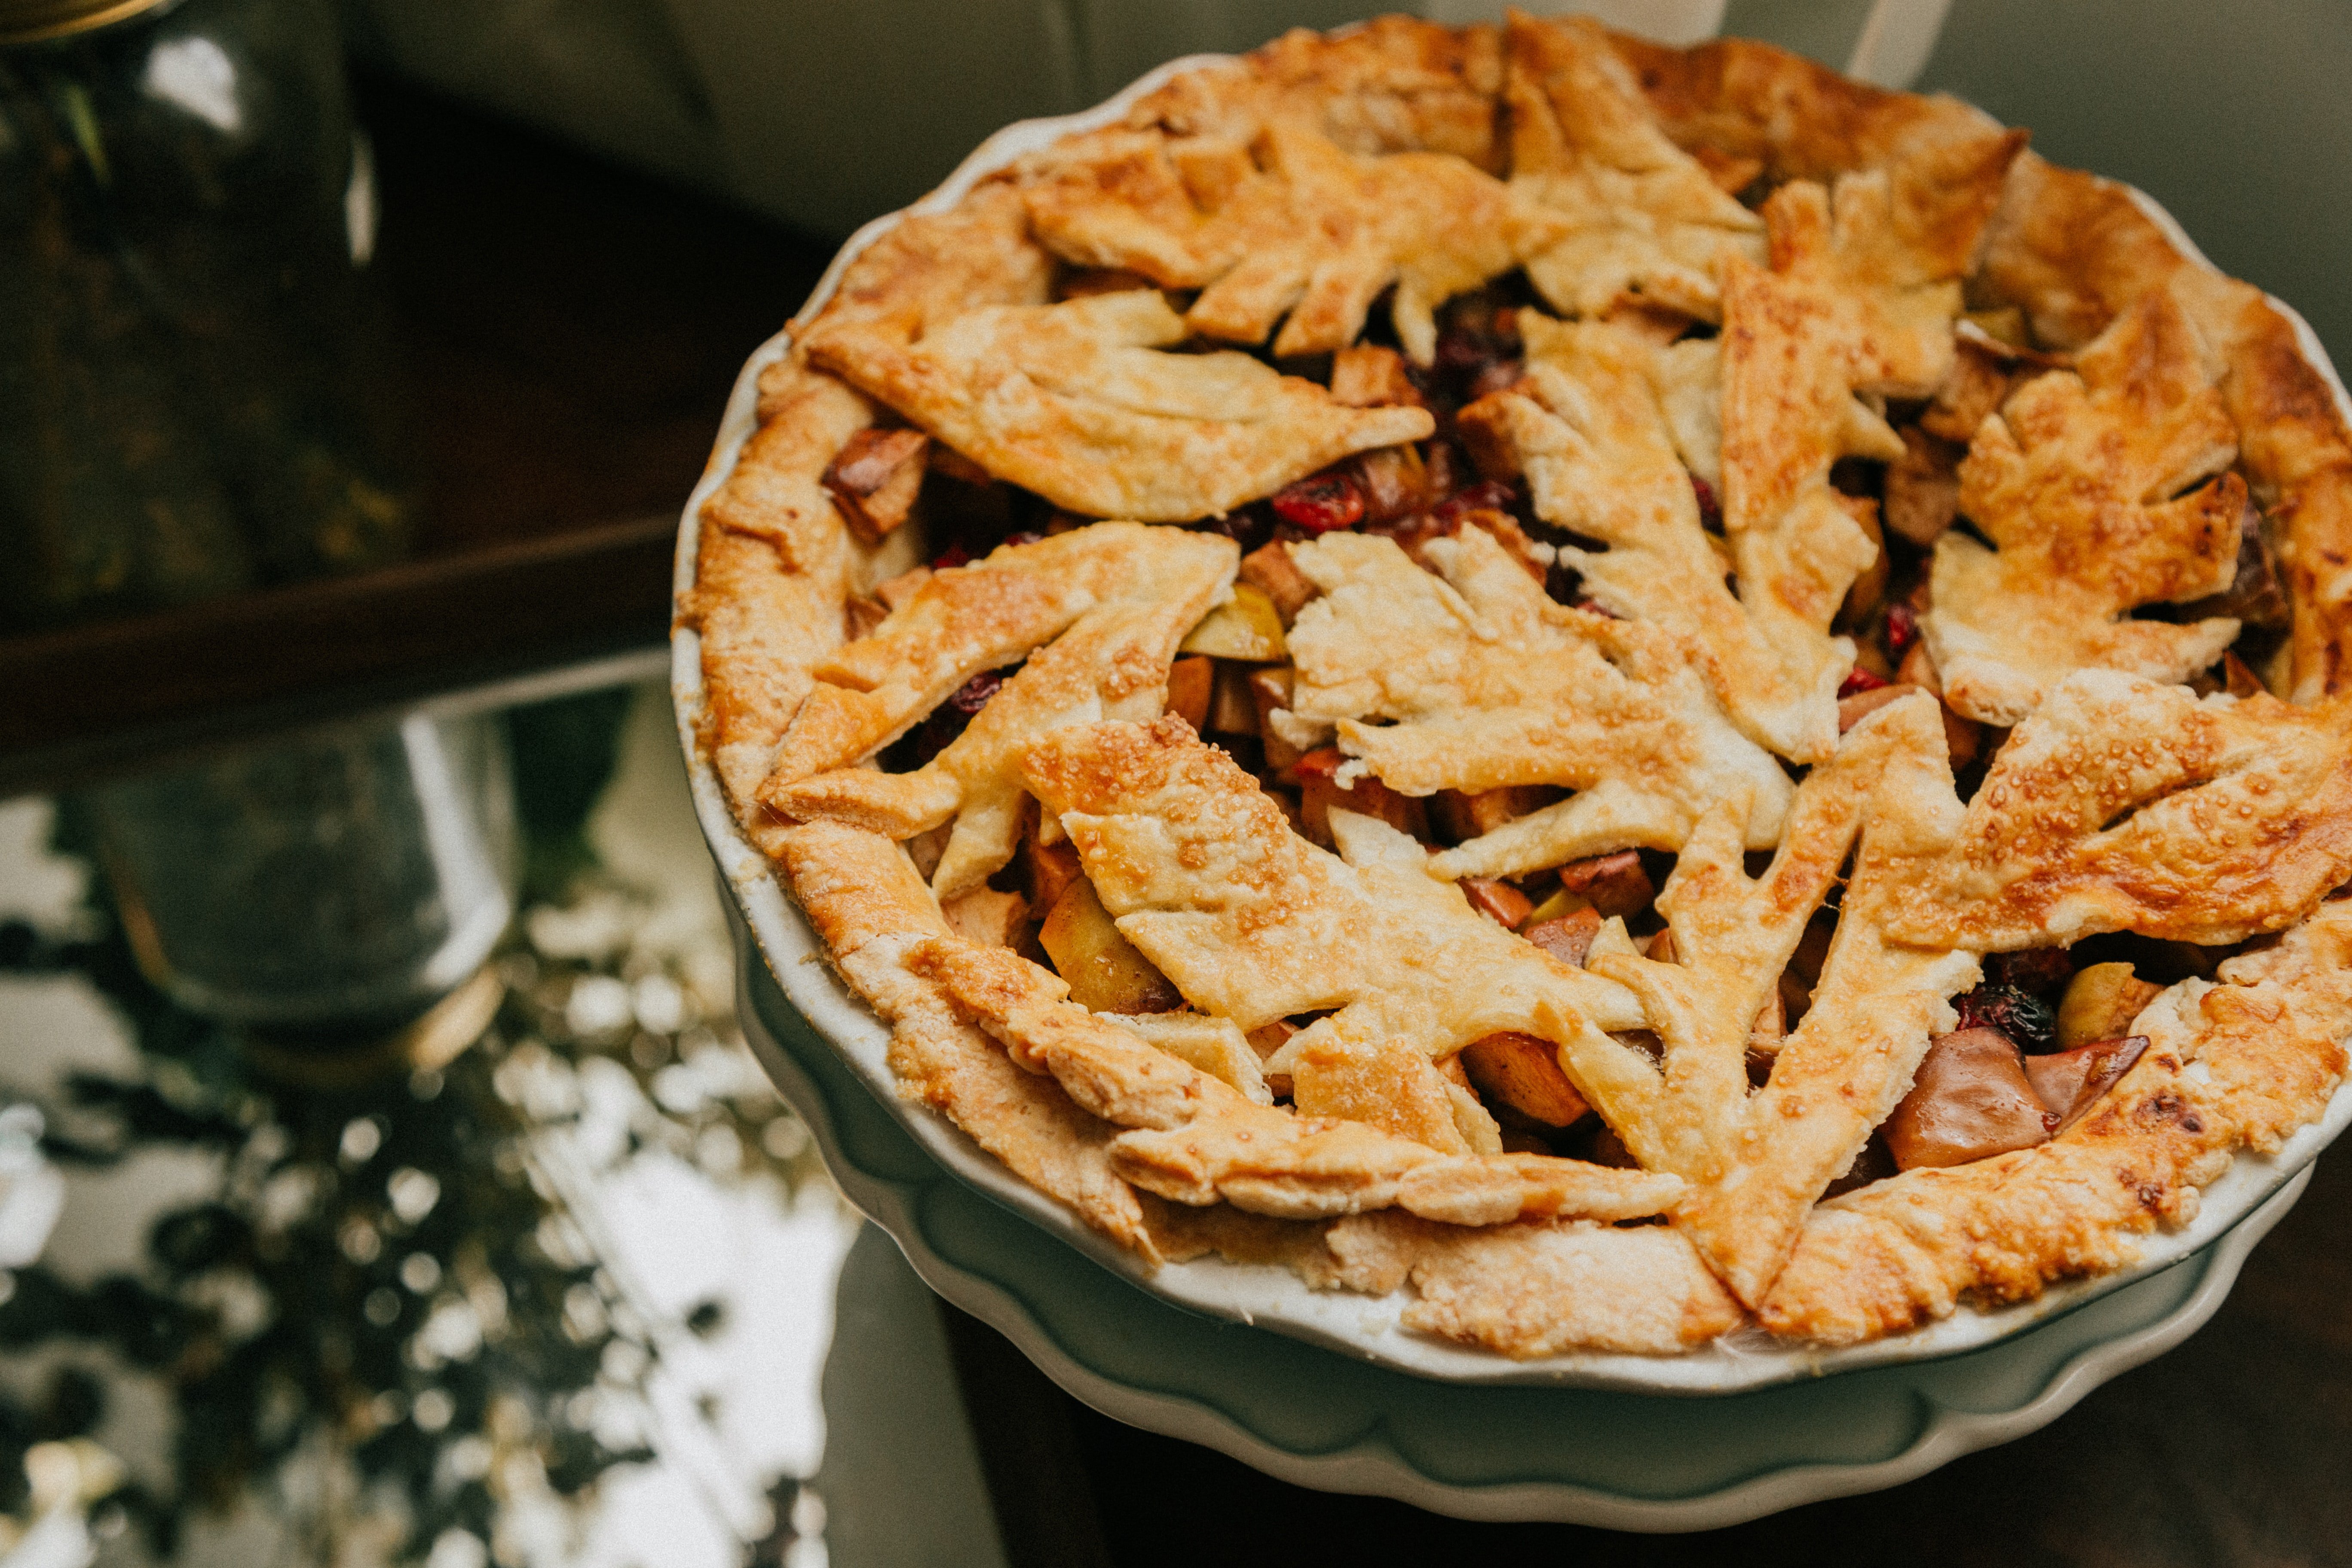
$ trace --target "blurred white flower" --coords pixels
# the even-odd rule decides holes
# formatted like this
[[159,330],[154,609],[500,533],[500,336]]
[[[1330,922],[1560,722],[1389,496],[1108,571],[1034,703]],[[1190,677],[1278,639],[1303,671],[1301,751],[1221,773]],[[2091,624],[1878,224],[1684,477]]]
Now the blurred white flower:
[[40,1255],[56,1226],[64,1206],[66,1189],[63,1178],[43,1153],[39,1145],[45,1124],[39,1110],[29,1105],[14,1105],[0,1110],[0,1268],[13,1268],[30,1264]]

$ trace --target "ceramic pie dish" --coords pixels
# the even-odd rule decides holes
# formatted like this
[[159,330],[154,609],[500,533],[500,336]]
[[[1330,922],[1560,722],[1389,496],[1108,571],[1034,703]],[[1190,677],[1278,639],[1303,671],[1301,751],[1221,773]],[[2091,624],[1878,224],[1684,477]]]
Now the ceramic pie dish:
[[1664,50],[1572,20],[1496,29],[1391,21],[1165,69],[1090,114],[1009,129],[928,201],[856,237],[796,323],[749,365],[681,536],[677,690],[706,831],[783,991],[949,1168],[1169,1299],[1442,1377],[1713,1393],[1987,1344],[2190,1254],[2274,1194],[2341,1125],[2352,909],[2326,896],[2352,872],[2352,715],[2332,696],[2342,611],[2328,552],[2352,541],[2352,455],[2340,386],[2293,312],[2217,274],[2133,192],[2050,166],[1964,105],[1864,89],[1761,45]]

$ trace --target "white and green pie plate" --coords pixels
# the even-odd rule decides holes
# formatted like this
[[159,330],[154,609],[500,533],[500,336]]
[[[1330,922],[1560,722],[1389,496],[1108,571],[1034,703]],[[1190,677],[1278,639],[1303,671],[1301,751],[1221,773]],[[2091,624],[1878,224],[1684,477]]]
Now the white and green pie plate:
[[1062,1388],[1110,1417],[1219,1450],[1281,1479],[1318,1489],[1384,1495],[1439,1512],[1479,1520],[1544,1520],[1649,1531],[1715,1529],[1811,1501],[1895,1486],[1974,1450],[2014,1439],[2048,1424],[2104,1382],[2179,1344],[2220,1308],[2249,1251],[2299,1196],[2310,1174],[2306,1165],[2217,1241],[2184,1259],[1973,1352],[1804,1379],[1743,1394],[1698,1398],[1591,1388],[1443,1382],[1171,1304],[950,1173],[782,994],[739,921],[739,1014],[755,1055],[816,1137],[829,1169],[849,1200],[890,1235],[931,1289],[1003,1333]]
[[[1517,1363],[1407,1331],[1397,1301],[1310,1290],[1285,1269],[1205,1258],[1150,1271],[1007,1171],[944,1120],[892,1094],[886,1027],[843,985],[764,858],[742,837],[694,731],[704,700],[698,637],[685,626],[674,639],[673,689],[698,814],[737,918],[747,1031],[781,1088],[811,1121],[846,1194],[891,1234],[933,1288],[1005,1332],[1071,1393],[1120,1419],[1214,1447],[1285,1479],[1328,1489],[1378,1492],[1469,1518],[1570,1520],[1626,1529],[1706,1529],[1824,1497],[1885,1487],[2045,1424],[2102,1381],[2176,1344],[2215,1311],[2250,1247],[2299,1195],[2317,1152],[2352,1121],[2352,1082],[2274,1155],[2240,1154],[2186,1226],[2147,1237],[2137,1266],[2053,1288],[2034,1302],[1991,1311],[1965,1308],[1941,1322],[1875,1343],[1822,1352],[1738,1333],[1682,1358],[1582,1354]],[[1109,123],[1168,76],[1216,59],[1175,60],[1091,111],[1003,130],[909,213],[950,206],[983,177],[1064,135]],[[701,504],[725,480],[756,424],[758,374],[790,350],[782,332],[755,352],[737,382],[709,466],[681,520],[675,589],[692,589]],[[908,214],[870,223],[845,245],[802,312],[821,307],[856,253]],[[2281,306],[2349,414],[2352,405],[2311,330]],[[2152,201],[2141,202],[2192,257],[2196,249]]]

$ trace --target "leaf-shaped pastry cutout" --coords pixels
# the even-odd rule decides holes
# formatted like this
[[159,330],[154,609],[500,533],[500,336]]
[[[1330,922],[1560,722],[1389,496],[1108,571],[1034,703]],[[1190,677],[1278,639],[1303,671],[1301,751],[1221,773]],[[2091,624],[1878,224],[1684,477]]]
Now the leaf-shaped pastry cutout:
[[991,1039],[956,1018],[946,997],[907,968],[908,954],[950,934],[940,909],[903,850],[881,836],[835,822],[791,825],[777,834],[778,854],[797,900],[845,980],[893,1027],[886,1059],[901,1094],[941,1112],[1030,1184],[1066,1205],[1094,1228],[1156,1262],[1153,1240],[1136,1193],[1109,1169],[1108,1147],[1116,1131],[1079,1108],[1055,1084],[1017,1068]]
[[835,648],[843,634],[838,608],[868,554],[849,531],[820,478],[844,444],[874,420],[872,404],[829,376],[808,371],[787,358],[761,374],[762,425],[745,444],[727,481],[703,506],[695,590],[681,602],[681,619],[700,631],[706,693],[699,728],[716,771],[749,832],[765,836],[754,795],[810,683],[809,668]]
[[[1949,1022],[1946,998],[1973,982],[1979,968],[1972,953],[1891,947],[1875,927],[1884,897],[1916,856],[1948,843],[1958,821],[1937,704],[1914,696],[1868,717],[1799,789],[1780,850],[1762,877],[1746,876],[1733,806],[1719,809],[1690,839],[1657,902],[1673,933],[1675,963],[1662,963],[1623,953],[1596,955],[1592,966],[1638,992],[1664,1047],[1664,1092],[1647,1121],[1611,1123],[1644,1165],[1682,1174],[1692,1185],[1675,1219],[1742,1300],[1759,1300],[1796,1240],[1808,1210],[1906,1090],[1934,1029]],[[1832,942],[1806,1017],[1781,1046],[1766,1085],[1751,1095],[1745,1064],[1750,1028],[1859,836],[1861,840]]]
[[1558,227],[1517,203],[1501,182],[1456,157],[1426,152],[1357,157],[1302,123],[1277,120],[1252,148],[1229,141],[1130,132],[1105,141],[1101,155],[1062,164],[1027,193],[1033,228],[1046,246],[1084,265],[1129,268],[1167,288],[1202,289],[1185,319],[1192,331],[1223,341],[1259,344],[1284,320],[1272,351],[1283,356],[1333,352],[1354,342],[1374,299],[1393,283],[1393,322],[1409,355],[1423,365],[1433,360],[1437,305],[1509,269]]
[[1515,13],[1507,28],[1507,98],[1511,123],[1512,189],[1569,222],[1569,235],[1527,260],[1528,277],[1555,308],[1576,315],[1597,315],[1628,291],[1701,319],[1720,319],[1717,263],[1726,253],[1763,259],[1763,223],[1717,185],[1700,162],[1675,145],[1656,124],[1637,79],[1610,44],[1605,28],[1586,16],[1538,20]]
[[1616,1227],[1577,1223],[1530,1223],[1475,1229],[1412,1221],[1392,1213],[1339,1220],[1327,1231],[1327,1245],[1347,1289],[1385,1293],[1410,1281],[1420,1296],[1399,1315],[1403,1327],[1524,1359],[1582,1351],[1670,1355],[1697,1348],[1738,1325],[1743,1315],[1683,1237],[1670,1226]]
[[1360,1121],[1299,1114],[1251,1100],[1217,1079],[1139,1040],[1123,1025],[1069,1003],[1063,981],[1009,952],[945,938],[921,942],[905,959],[908,972],[938,982],[958,1008],[1003,1041],[1016,1065],[1054,1077],[1084,1110],[1130,1131],[1112,1143],[1111,1164],[1123,1177],[1175,1202],[1199,1205],[1224,1200],[1246,1211],[1291,1218],[1323,1217],[1402,1205],[1412,1213],[1460,1225],[1489,1225],[1565,1215],[1609,1221],[1655,1215],[1681,1194],[1683,1184],[1670,1174],[1610,1169],[1550,1157],[1496,1155],[1450,1158]]
[[1888,901],[1888,934],[1902,942],[1988,952],[2066,943],[2119,930],[2210,945],[2290,925],[2352,874],[2352,696],[2294,707],[2267,697],[2197,699],[2185,689],[2110,671],[2084,670],[2065,679],[2010,737],[1969,805],[1962,833],[1948,852],[1919,861]]
[[1269,205],[1279,194],[1259,171],[1244,142],[1223,136],[1171,138],[1156,130],[1116,129],[1086,139],[1071,155],[1058,157],[1024,193],[1033,231],[1051,250],[1076,266],[1126,270],[1167,289],[1198,289],[1236,263],[1245,248],[1240,240],[1240,204],[1255,200]]
[[[1291,1072],[1328,1047],[1387,1059],[1438,1060],[1470,1041],[1509,1028],[1553,1041],[1562,1066],[1644,1167],[1692,1182],[1676,1212],[1700,1217],[1699,1244],[1716,1249],[1736,1289],[1761,1291],[1818,1191],[1835,1176],[1902,1091],[1946,997],[1976,972],[1969,954],[1884,952],[1864,917],[1833,951],[1816,1025],[1791,1038],[1781,1094],[1751,1109],[1742,1064],[1749,1023],[1866,821],[1864,911],[1886,855],[1921,856],[1947,841],[1958,822],[1937,704],[1913,698],[1874,714],[1800,790],[1775,868],[1752,887],[1742,871],[1744,800],[1725,803],[1691,849],[1670,915],[1712,968],[1693,973],[1626,957],[1592,959],[1647,994],[1643,1008],[1596,973],[1571,970],[1471,910],[1456,889],[1425,877],[1419,846],[1372,819],[1333,813],[1344,861],[1302,840],[1246,774],[1178,724],[1063,729],[1038,743],[1025,770],[1033,793],[1059,816],[1120,930],[1201,1007],[1247,1027],[1295,1013],[1332,1009],[1269,1058],[1268,1071]],[[1668,1040],[1664,1068],[1598,1031],[1646,1026]],[[1211,1159],[1196,1136],[1169,1133],[1168,1159]],[[1709,1208],[1703,1185],[1727,1189]]]
[[[1675,448],[1692,475],[1715,488],[1721,484],[1721,339],[1687,338],[1658,349],[1648,369]],[[1537,320],[1531,311],[1520,319],[1523,326]]]
[[1358,451],[1425,437],[1434,427],[1429,413],[1416,408],[1351,409],[1334,403],[1325,389],[1237,353],[1183,354],[1155,352],[1184,340],[1187,328],[1158,292],[1141,289],[1076,299],[1049,306],[985,308],[964,313],[903,348],[879,341],[835,341],[819,356],[840,374],[992,472],[1078,513],[1155,521],[1189,521],[1226,511]]
[[1501,165],[1494,102],[1502,77],[1499,29],[1490,26],[1453,26],[1412,16],[1389,14],[1330,34],[1294,28],[1259,49],[1217,68],[1182,72],[1133,106],[1129,124],[1155,124],[1186,134],[1213,135],[1246,142],[1270,120],[1308,123],[1350,152],[1366,154],[1408,151],[1448,152],[1489,171]]
[[[1789,668],[1725,581],[1720,559],[1705,530],[1661,388],[1672,385],[1703,439],[1717,409],[1713,340],[1658,349],[1636,334],[1603,321],[1564,323],[1525,310],[1520,317],[1529,373],[1519,387],[1485,398],[1465,416],[1482,419],[1509,442],[1527,475],[1538,517],[1610,546],[1605,552],[1562,546],[1562,556],[1582,574],[1587,592],[1608,610],[1679,632],[1704,650],[1706,669],[1733,721],[1752,739],[1798,762],[1824,760],[1836,747],[1836,689],[1844,667],[1826,658],[1801,679]],[[1669,376],[1694,366],[1706,375],[1697,395]]]
[[1642,1026],[1640,1008],[1621,986],[1562,963],[1472,910],[1459,889],[1427,876],[1419,845],[1371,820],[1335,811],[1334,829],[1350,851],[1346,861],[1297,835],[1276,803],[1221,751],[1200,742],[1179,720],[1151,725],[1107,724],[1055,731],[1033,746],[1023,769],[1031,792],[1061,820],[1117,927],[1198,1007],[1251,1030],[1291,1015],[1331,1009],[1269,1059],[1268,1071],[1287,1073],[1297,1059],[1324,1051],[1405,1055],[1425,1065],[1496,1032],[1517,1031],[1551,1041],[1588,1099],[1603,1087],[1621,1103],[1646,1108],[1658,1088],[1650,1061],[1601,1031]]
[[[1031,543],[1002,547],[982,562],[936,573],[869,637],[845,647],[814,668],[815,682],[785,736],[760,799],[782,816],[844,820],[902,839],[956,819],[934,877],[940,898],[977,887],[1013,855],[1021,824],[1020,756],[1033,738],[1058,725],[1158,714],[1178,642],[1227,590],[1238,567],[1238,546],[1217,535],[1109,521]],[[950,744],[916,772],[892,775],[856,765],[898,737],[977,673],[1013,663],[1038,649]]]
[[2193,1217],[2199,1194],[2241,1144],[2273,1153],[2286,1135],[2321,1116],[2347,1066],[2343,1041],[2352,1029],[2352,903],[2328,901],[2274,945],[2225,961],[2214,984],[2189,979],[2147,1005],[2136,1027],[2150,1036],[2149,1047],[2095,1110],[2045,1144],[1953,1168],[1913,1170],[1830,1201],[1814,1210],[1797,1249],[1759,1312],[1773,1332],[1841,1344],[1897,1332],[1953,1311],[1965,1291],[1995,1303],[2035,1297],[2047,1281],[2125,1266],[2139,1256],[2134,1236]]
[[795,351],[829,368],[879,348],[902,348],[971,310],[992,306],[1045,304],[1050,298],[1054,259],[1029,234],[1020,192],[1009,183],[989,183],[947,211],[908,216],[858,253],[828,301],[812,322],[793,322]]
[[1486,532],[1469,528],[1424,546],[1443,579],[1419,568],[1391,538],[1338,531],[1291,549],[1292,563],[1324,593],[1300,609],[1288,639],[1296,668],[1290,710],[1303,721],[1337,724],[1340,746],[1392,789],[1420,796],[1443,789],[1479,792],[1521,784],[1561,784],[1582,793],[1433,858],[1439,876],[1507,876],[1630,846],[1676,848],[1704,811],[1729,795],[1753,802],[1745,841],[1759,849],[1777,843],[1791,787],[1776,760],[1730,726],[1683,639],[1667,630],[1557,605]]
[[1796,688],[1810,692],[1840,680],[1853,658],[1851,642],[1828,632],[1853,580],[1876,560],[1877,548],[1829,483],[1831,466],[1843,455],[1900,458],[1902,444],[1855,394],[1925,397],[1945,378],[1953,356],[1951,326],[1962,304],[1959,279],[2022,133],[1958,141],[1895,164],[1842,177],[1833,196],[1816,183],[1791,181],[1765,205],[1773,263],[1769,271],[1735,254],[1723,258],[1722,453],[1724,517],[1743,605]]
[[2031,379],[1979,428],[1960,470],[1960,510],[1998,548],[1998,554],[1956,529],[1937,540],[1926,633],[1951,706],[1972,719],[2013,726],[2072,670],[2097,667],[2177,682],[2210,665],[2241,630],[2237,620],[2219,617],[2183,625],[2123,618],[2126,612],[2149,602],[2183,602],[2225,590],[2235,577],[2246,485],[2227,468],[2237,454],[2235,432],[2222,395],[2203,366],[2195,329],[2168,289],[2146,292],[2076,357],[2073,367]]
[[748,833],[766,849],[781,826],[752,799],[809,683],[808,668],[839,643],[844,595],[862,595],[913,564],[914,531],[900,531],[872,548],[848,529],[822,478],[849,439],[876,418],[871,401],[806,363],[811,348],[852,342],[905,345],[932,325],[979,306],[1042,303],[1048,300],[1054,259],[1028,236],[1019,192],[1008,184],[990,184],[946,212],[909,216],[861,251],[815,321],[793,322],[794,353],[763,369],[759,381],[759,429],[745,442],[725,483],[704,505],[696,589],[680,605],[681,621],[701,630],[708,694],[702,729],[715,765]]

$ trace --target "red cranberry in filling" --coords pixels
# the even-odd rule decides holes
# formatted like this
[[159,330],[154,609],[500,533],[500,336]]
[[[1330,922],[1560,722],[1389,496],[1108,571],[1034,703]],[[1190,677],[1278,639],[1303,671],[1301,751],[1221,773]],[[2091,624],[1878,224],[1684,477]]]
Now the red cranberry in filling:
[[1703,526],[1719,531],[1723,526],[1719,502],[1713,488],[1706,479],[1694,475],[1691,481]]
[[1313,533],[1321,533],[1352,527],[1363,519],[1367,505],[1360,484],[1349,475],[1328,470],[1301,479],[1277,492],[1271,500],[1271,507],[1279,518]]

